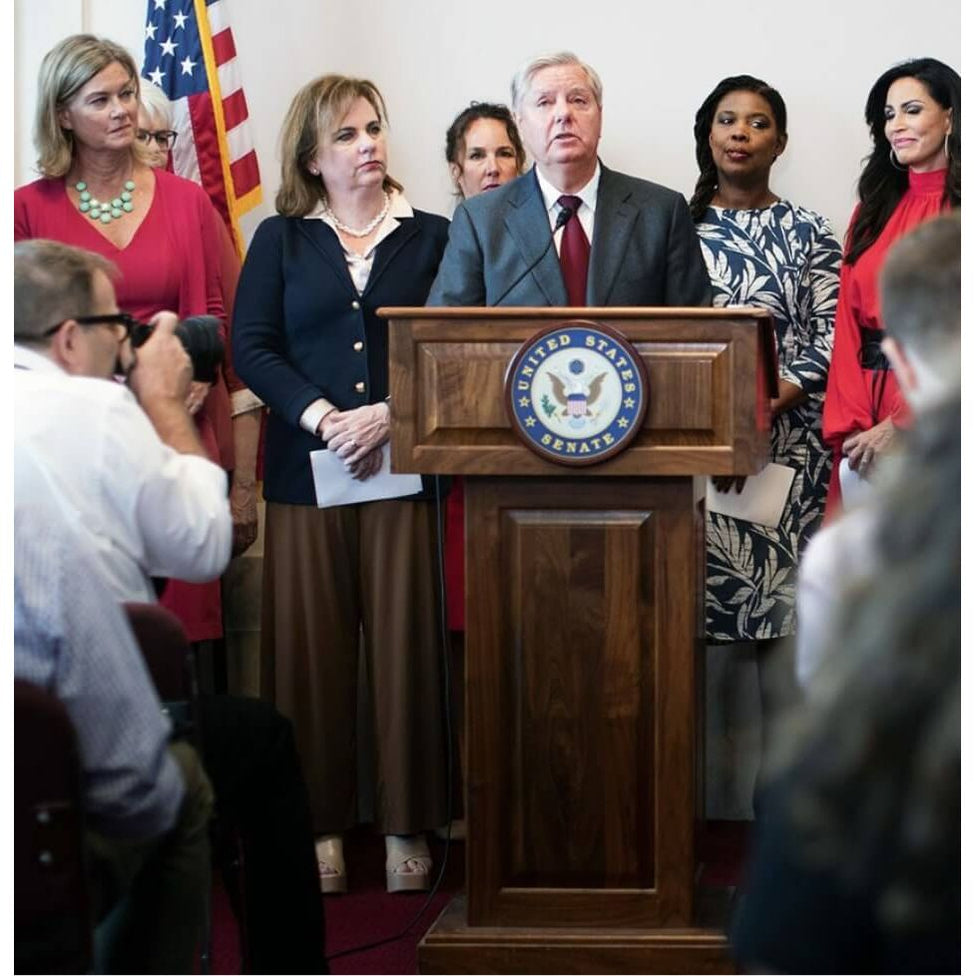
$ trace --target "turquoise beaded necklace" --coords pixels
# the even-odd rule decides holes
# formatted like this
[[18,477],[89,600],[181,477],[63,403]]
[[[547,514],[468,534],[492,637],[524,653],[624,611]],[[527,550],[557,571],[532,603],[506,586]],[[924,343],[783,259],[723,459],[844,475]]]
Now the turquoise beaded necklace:
[[110,201],[102,202],[94,198],[88,190],[86,182],[80,180],[74,185],[79,194],[78,210],[93,220],[100,220],[103,224],[107,224],[133,210],[132,195],[136,185],[132,179],[125,181],[122,192],[116,197]]

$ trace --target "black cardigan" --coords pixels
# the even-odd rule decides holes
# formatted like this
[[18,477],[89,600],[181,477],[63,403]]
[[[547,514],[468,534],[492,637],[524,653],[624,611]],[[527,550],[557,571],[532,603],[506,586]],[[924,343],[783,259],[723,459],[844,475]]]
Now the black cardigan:
[[322,441],[299,427],[299,417],[313,401],[323,396],[342,411],[384,400],[388,393],[388,325],[375,314],[379,306],[424,306],[446,244],[449,223],[445,218],[415,210],[412,218],[400,218],[400,226],[378,245],[367,287],[358,295],[348,272],[342,248],[334,231],[320,220],[274,216],[263,221],[255,234],[242,269],[236,299],[232,336],[235,371],[270,409],[265,439],[264,498],[274,502],[311,505],[316,503],[308,452],[324,448]]

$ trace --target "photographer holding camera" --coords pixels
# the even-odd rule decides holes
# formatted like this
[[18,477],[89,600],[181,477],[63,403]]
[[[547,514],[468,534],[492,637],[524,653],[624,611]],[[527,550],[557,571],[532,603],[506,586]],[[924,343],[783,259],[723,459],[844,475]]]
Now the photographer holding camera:
[[[163,312],[154,317],[155,331],[137,352],[128,340],[128,317],[119,314],[111,278],[113,265],[99,256],[50,241],[35,240],[15,245],[15,407],[17,418],[15,442],[29,441],[48,458],[51,475],[77,512],[82,529],[95,537],[99,550],[112,553],[106,564],[120,600],[155,600],[150,576],[171,576],[194,581],[212,580],[222,572],[230,556],[231,525],[224,472],[208,459],[184,401],[192,374],[190,359],[175,333],[176,315]],[[128,375],[128,386],[108,381],[118,370]]]
[[[218,577],[230,557],[232,531],[225,472],[207,457],[184,401],[193,370],[172,313],[154,315],[147,338],[142,325],[118,310],[112,279],[114,265],[96,254],[48,240],[30,240],[14,245],[14,351],[15,467],[35,464],[51,492],[99,561],[91,569],[104,577],[117,601],[155,601],[151,576],[178,576],[191,581]],[[306,787],[302,778],[290,723],[266,702],[220,695],[199,700],[204,767],[214,787],[217,809],[239,829],[245,856],[245,907],[253,972],[325,972],[323,923]],[[118,372],[128,376],[125,385],[111,379]]]
[[[33,134],[40,178],[14,190],[14,240],[51,239],[99,253],[120,269],[114,283],[121,306],[141,321],[152,321],[160,311],[171,310],[182,319],[206,313],[216,317],[226,340],[226,312],[221,295],[220,248],[213,206],[200,185],[149,165],[146,146],[138,139],[139,72],[127,49],[107,39],[81,34],[65,38],[49,51],[41,63]],[[221,371],[212,383],[194,382],[186,401],[206,455],[225,471],[225,493],[229,477],[236,552],[241,552],[255,539],[257,519],[254,497],[253,455],[248,449],[238,458],[231,432],[231,405]],[[167,586],[160,602],[178,616],[191,643],[219,640],[223,635],[220,580],[203,582],[176,575]]]

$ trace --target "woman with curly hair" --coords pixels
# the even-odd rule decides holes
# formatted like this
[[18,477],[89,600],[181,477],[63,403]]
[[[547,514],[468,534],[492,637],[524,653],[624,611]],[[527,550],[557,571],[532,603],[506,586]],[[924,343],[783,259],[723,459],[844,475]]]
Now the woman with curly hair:
[[[786,110],[781,94],[758,78],[743,74],[721,80],[696,113],[694,130],[700,175],[690,206],[711,280],[715,306],[746,305],[767,308],[774,317],[779,363],[779,386],[771,399],[772,425],[769,460],[795,471],[790,493],[778,524],[764,525],[709,512],[707,523],[706,633],[711,642],[755,641],[761,654],[778,638],[795,633],[795,574],[803,548],[821,521],[829,472],[828,454],[821,437],[821,408],[832,344],[840,249],[824,217],[777,196],[770,187],[770,170],[787,145]],[[715,478],[719,492],[741,488],[741,479]]]

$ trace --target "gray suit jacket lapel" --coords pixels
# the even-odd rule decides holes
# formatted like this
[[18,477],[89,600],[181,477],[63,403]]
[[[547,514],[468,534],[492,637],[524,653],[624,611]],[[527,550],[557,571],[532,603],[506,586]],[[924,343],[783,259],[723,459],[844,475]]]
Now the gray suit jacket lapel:
[[[521,180],[521,192],[512,196],[509,210],[505,217],[505,224],[515,243],[526,267],[538,261],[531,273],[549,306],[566,306],[568,299],[555,246],[551,244],[550,224],[534,172],[530,171]],[[549,251],[539,260],[548,247]]]
[[587,304],[591,306],[606,306],[614,283],[624,263],[626,252],[638,214],[638,208],[630,201],[631,189],[617,174],[603,166],[599,183],[593,239],[591,249],[587,282]]

